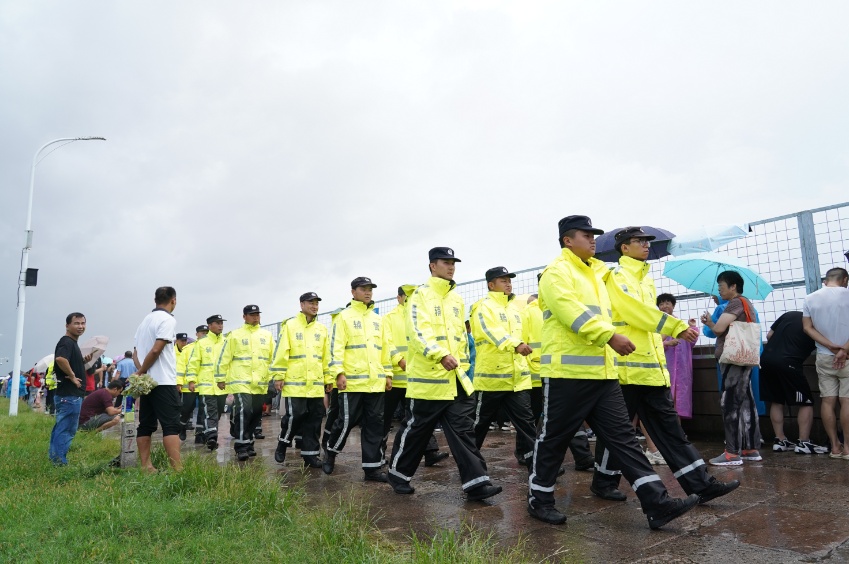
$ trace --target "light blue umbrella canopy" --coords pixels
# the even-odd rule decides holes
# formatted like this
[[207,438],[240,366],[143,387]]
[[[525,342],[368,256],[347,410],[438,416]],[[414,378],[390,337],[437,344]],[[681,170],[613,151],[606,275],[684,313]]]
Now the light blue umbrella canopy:
[[712,251],[746,236],[749,230],[748,225],[727,225],[703,225],[699,227],[678,235],[671,239],[667,245],[668,253],[678,257],[692,253]]
[[665,263],[663,275],[694,291],[699,291],[712,295],[718,295],[717,277],[722,271],[730,270],[738,272],[743,279],[744,290],[741,294],[749,299],[763,300],[773,291],[773,287],[763,278],[741,260],[725,255],[709,252],[699,252],[672,258]]

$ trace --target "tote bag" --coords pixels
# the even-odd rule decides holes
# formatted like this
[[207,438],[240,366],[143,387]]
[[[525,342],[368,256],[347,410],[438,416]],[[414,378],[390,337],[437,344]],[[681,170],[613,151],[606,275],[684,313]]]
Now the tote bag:
[[757,366],[759,361],[761,342],[761,325],[753,320],[747,298],[740,297],[746,317],[746,321],[737,321],[731,322],[726,336],[722,355],[718,361],[722,364],[732,364],[740,366]]

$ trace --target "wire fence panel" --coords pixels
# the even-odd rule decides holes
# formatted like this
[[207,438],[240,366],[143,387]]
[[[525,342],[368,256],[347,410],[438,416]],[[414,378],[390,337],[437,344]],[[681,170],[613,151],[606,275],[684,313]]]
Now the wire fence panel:
[[[750,234],[721,248],[717,252],[742,260],[771,284],[776,289],[764,300],[752,300],[765,332],[783,312],[801,310],[807,291],[817,289],[825,271],[836,266],[846,267],[847,258],[843,255],[849,250],[849,202],[753,222],[749,224]],[[681,319],[698,318],[705,311],[712,312],[715,306],[709,295],[690,290],[661,275],[668,256],[651,263],[650,274],[654,279],[659,293],[670,293],[678,299],[674,314]],[[517,271],[512,285],[516,295],[537,293],[537,275],[544,269],[545,265]],[[468,312],[472,304],[486,295],[487,287],[484,278],[457,284],[456,290],[463,298]],[[375,308],[380,315],[385,315],[397,306],[397,299],[393,297],[375,302]],[[318,320],[329,328],[332,320],[329,312],[319,313]],[[266,326],[276,337],[279,326],[278,322]],[[701,336],[698,344],[708,344],[713,341]],[[811,222],[812,229],[808,231],[806,222]]]

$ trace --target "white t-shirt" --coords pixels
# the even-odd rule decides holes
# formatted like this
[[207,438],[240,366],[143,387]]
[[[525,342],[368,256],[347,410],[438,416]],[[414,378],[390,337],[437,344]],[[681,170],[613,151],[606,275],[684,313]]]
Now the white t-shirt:
[[152,348],[156,340],[163,340],[168,341],[160,355],[148,371],[149,375],[160,385],[176,385],[176,357],[174,349],[174,342],[176,338],[176,319],[169,313],[162,309],[155,309],[146,316],[138,328],[135,337],[135,345],[139,362],[143,363],[145,358]]
[[[816,330],[836,345],[841,346],[849,342],[849,288],[826,286],[807,296],[803,306],[803,317],[811,318],[812,324]],[[817,343],[817,354],[834,355],[827,348]]]

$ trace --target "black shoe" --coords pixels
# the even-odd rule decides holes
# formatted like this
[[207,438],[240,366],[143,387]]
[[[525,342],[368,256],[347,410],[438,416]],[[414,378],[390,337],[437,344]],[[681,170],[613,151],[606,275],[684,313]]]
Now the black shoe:
[[328,452],[322,465],[322,469],[324,473],[330,475],[333,471],[335,467],[335,454]]
[[393,489],[396,494],[412,494],[415,492],[415,488],[405,481],[400,481],[390,480],[389,482]]
[[566,523],[567,516],[560,512],[553,507],[538,507],[528,506],[528,512],[532,517],[550,524],[558,525]]
[[430,467],[449,457],[449,452],[429,451],[425,453],[424,459],[424,463],[425,467]]
[[304,456],[303,459],[304,463],[307,467],[314,468],[322,468],[322,462],[318,457],[313,455],[314,456]]
[[210,450],[216,450],[219,446],[218,442],[216,437],[210,437],[206,442],[206,447]]
[[274,455],[275,462],[282,464],[285,462],[286,448],[285,443],[279,442],[275,450]]
[[197,434],[195,436],[195,444],[204,444],[205,442],[203,438],[203,435]]
[[502,487],[485,484],[472,489],[467,494],[467,501],[474,501],[483,500],[498,494],[502,492]]
[[625,494],[616,488],[612,487],[602,488],[591,485],[590,489],[593,494],[603,499],[611,501],[626,501],[627,498]]
[[185,441],[187,437],[186,431],[185,428],[184,428],[179,431],[178,435],[181,441]]
[[388,479],[386,473],[378,471],[373,472],[366,472],[364,476],[364,481],[370,481],[375,482],[388,483]]
[[247,450],[237,450],[236,453],[237,459],[240,461],[247,461],[250,456]]
[[588,457],[582,460],[575,463],[575,471],[594,471],[595,466],[594,457]]
[[255,432],[253,435],[254,439],[265,439],[265,435],[261,432]]
[[249,456],[249,457],[253,457],[257,456],[257,454],[253,446],[254,445],[252,445],[248,447],[247,452]]
[[[565,466],[561,466],[558,471],[556,475],[558,477],[564,475],[566,471]],[[533,467],[531,466],[533,465],[529,464],[529,468]]]
[[687,512],[697,505],[700,499],[698,494],[692,494],[687,497],[682,499],[672,499],[665,505],[665,509],[657,513],[646,515],[651,529],[657,529],[665,525],[671,521]]
[[714,499],[727,494],[739,487],[740,483],[737,479],[726,483],[718,481],[712,481],[706,489],[698,493],[699,499],[699,504],[706,503]]

